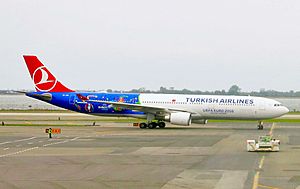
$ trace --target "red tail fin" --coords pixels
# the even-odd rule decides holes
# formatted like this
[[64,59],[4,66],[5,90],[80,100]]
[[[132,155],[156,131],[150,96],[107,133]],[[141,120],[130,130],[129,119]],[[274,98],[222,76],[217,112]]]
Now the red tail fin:
[[41,92],[73,92],[73,90],[71,90],[60,83],[52,73],[40,62],[36,56],[31,56],[23,55],[24,59],[26,63],[32,79],[35,85],[36,91]]

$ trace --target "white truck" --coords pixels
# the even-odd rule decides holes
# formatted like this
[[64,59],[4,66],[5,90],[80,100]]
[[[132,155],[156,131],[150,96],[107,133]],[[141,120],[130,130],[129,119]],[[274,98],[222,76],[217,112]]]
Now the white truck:
[[247,151],[250,152],[257,152],[261,151],[272,152],[278,152],[279,150],[280,140],[276,139],[269,135],[264,135],[266,136],[259,136],[258,140],[247,140]]

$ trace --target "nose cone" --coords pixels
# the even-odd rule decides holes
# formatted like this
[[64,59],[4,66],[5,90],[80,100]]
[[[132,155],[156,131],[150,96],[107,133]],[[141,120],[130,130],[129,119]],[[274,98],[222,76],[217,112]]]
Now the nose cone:
[[283,115],[288,113],[289,111],[289,109],[287,107],[283,106],[282,107],[282,113]]
[[275,113],[274,116],[274,118],[283,116],[284,115],[288,113],[289,111],[289,109],[287,107],[283,106],[279,107],[277,107],[274,113]]

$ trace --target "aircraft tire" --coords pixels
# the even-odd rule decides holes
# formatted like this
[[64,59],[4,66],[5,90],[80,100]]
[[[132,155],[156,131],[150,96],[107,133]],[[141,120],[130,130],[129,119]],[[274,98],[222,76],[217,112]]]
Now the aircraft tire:
[[159,128],[165,128],[166,125],[165,122],[159,122],[158,124]]
[[152,122],[148,124],[148,128],[151,129],[155,129],[157,125],[156,123]]
[[140,123],[139,127],[142,129],[143,129],[147,128],[147,124],[145,123]]

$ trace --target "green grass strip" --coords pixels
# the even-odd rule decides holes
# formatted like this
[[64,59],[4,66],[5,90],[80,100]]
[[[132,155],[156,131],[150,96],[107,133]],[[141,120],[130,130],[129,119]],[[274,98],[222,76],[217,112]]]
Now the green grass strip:
[[42,127],[76,127],[89,126],[93,126],[91,125],[87,125],[81,124],[83,125],[75,124],[69,124],[71,125],[67,124],[6,124],[5,126],[1,126],[1,127],[12,126],[35,126],[39,127],[37,126]]
[[[271,123],[275,122],[276,123],[300,123],[300,119],[271,119],[269,120],[264,120],[263,122],[267,123]],[[239,122],[237,123],[245,122],[243,123],[250,122],[258,122],[254,120],[208,120],[208,122],[213,123],[220,123],[225,122],[223,123],[228,123],[233,122],[231,123]]]
[[36,109],[20,110],[13,110],[15,109],[5,110],[1,109],[0,112],[1,113],[73,113],[72,111],[66,110],[52,110],[40,109]]

